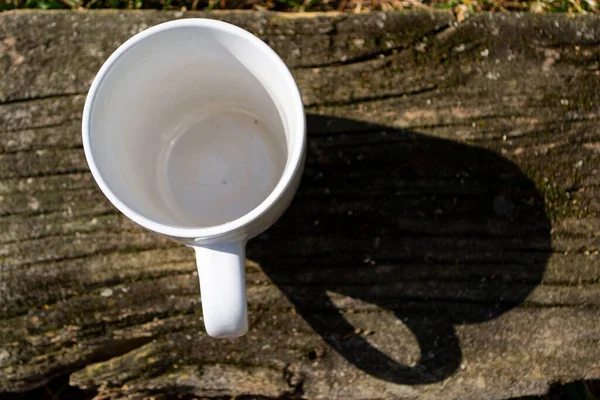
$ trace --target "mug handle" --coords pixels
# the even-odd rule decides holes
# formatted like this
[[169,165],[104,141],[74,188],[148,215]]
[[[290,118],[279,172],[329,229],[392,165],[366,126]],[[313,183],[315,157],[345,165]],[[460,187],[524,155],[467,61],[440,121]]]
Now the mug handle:
[[245,278],[245,242],[230,242],[205,245],[193,245],[196,254],[197,268],[199,277],[202,307],[205,327],[208,335],[217,338],[233,338],[245,335],[248,330],[247,308]]

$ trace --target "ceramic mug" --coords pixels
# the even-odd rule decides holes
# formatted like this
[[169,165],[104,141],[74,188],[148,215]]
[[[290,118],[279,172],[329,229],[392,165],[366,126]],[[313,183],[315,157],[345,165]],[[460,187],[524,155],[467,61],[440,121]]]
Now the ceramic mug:
[[304,163],[306,135],[304,110],[299,91],[287,67],[271,48],[249,32],[227,23],[206,19],[183,19],[157,25],[134,36],[116,50],[100,69],[91,86],[85,103],[82,126],[85,155],[91,171],[101,190],[117,209],[141,226],[193,248],[196,255],[205,327],[209,335],[220,338],[243,336],[248,330],[244,264],[245,242],[275,222],[289,205],[298,187]]

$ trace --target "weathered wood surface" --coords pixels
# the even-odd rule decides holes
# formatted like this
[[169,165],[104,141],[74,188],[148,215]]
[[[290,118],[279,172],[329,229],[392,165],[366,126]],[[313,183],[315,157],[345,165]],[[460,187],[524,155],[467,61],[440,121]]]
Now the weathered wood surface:
[[[552,383],[600,377],[600,134],[599,129],[600,17],[479,14],[457,25],[451,13],[283,15],[254,13],[46,12],[19,11],[0,15],[0,391],[26,391],[60,374],[71,374],[71,385],[98,391],[98,398],[166,398],[184,393],[207,397],[248,395],[316,399],[423,398],[499,399],[546,392]],[[86,166],[80,140],[80,113],[88,85],[103,61],[127,37],[147,27],[173,18],[207,16],[235,23],[257,34],[273,47],[293,69],[308,108],[309,148],[306,172],[298,197],[279,224],[249,244],[247,271],[251,332],[240,340],[217,341],[203,334],[198,287],[192,252],[142,230],[116,212],[95,186]]]

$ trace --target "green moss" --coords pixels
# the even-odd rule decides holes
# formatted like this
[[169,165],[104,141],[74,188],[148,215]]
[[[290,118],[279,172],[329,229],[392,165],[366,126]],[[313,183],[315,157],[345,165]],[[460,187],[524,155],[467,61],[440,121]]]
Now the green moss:
[[573,169],[571,172],[569,177],[571,182],[571,186],[575,187],[579,187],[584,177],[580,169]]
[[465,85],[467,83],[468,79],[467,75],[463,74],[459,73],[461,72],[455,73],[453,73],[449,72],[444,81],[445,86],[449,88],[453,88]]
[[359,84],[362,87],[360,88],[364,88],[366,85],[366,81],[364,77],[363,76],[359,76],[358,80]]
[[593,110],[594,108],[594,100],[590,94],[591,93],[588,93],[581,95],[574,100],[573,102],[572,109],[575,109],[581,111],[586,111],[588,112]]
[[588,89],[597,86],[597,77],[586,75],[577,79],[571,84],[569,92],[563,93],[557,93],[550,91],[544,95],[541,101],[542,105],[553,107],[559,106],[564,112],[589,112],[597,110],[600,103],[600,98],[596,92]]
[[554,222],[559,221],[568,217],[576,217],[580,218],[586,216],[586,212],[578,204],[574,204],[570,198],[570,194],[556,183],[556,179],[552,171],[544,173],[536,169],[530,168],[524,172],[534,183],[537,189],[544,198],[546,215]]

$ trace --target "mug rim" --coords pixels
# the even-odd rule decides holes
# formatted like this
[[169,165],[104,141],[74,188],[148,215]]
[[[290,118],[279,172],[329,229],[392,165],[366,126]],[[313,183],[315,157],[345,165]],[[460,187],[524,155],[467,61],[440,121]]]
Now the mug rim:
[[[188,18],[162,23],[149,28],[131,37],[116,49],[103,64],[92,82],[85,101],[82,119],[82,130],[84,153],[93,177],[103,193],[114,206],[126,216],[138,224],[150,230],[170,237],[195,239],[221,236],[241,229],[252,222],[259,219],[271,209],[284,195],[302,163],[306,137],[306,119],[302,99],[296,83],[290,71],[283,61],[275,51],[260,39],[249,32],[235,25],[222,21],[204,18]],[[299,137],[294,142],[290,141],[286,165],[282,174],[275,187],[261,203],[249,212],[233,220],[222,224],[204,227],[185,227],[160,223],[139,213],[127,205],[109,188],[96,165],[92,151],[90,134],[91,116],[97,92],[107,74],[119,58],[135,45],[148,37],[163,31],[183,27],[200,27],[212,29],[234,34],[240,37],[259,50],[280,73],[287,86],[291,89],[288,93],[294,106],[291,114],[296,114],[296,124],[289,127],[291,131],[299,133]]]

